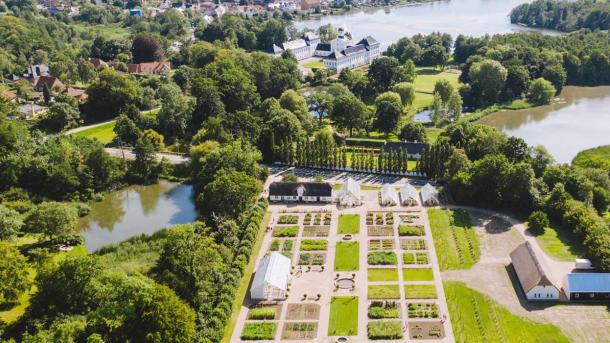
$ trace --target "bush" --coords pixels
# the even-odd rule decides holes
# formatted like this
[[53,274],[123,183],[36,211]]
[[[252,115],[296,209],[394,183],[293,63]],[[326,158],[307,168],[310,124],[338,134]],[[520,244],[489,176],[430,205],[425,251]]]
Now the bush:
[[367,260],[369,265],[395,265],[397,264],[397,260],[396,255],[394,252],[370,252],[369,254],[368,252]]
[[373,340],[380,339],[402,339],[403,337],[402,325],[400,321],[377,321],[375,322],[369,322],[367,326],[367,332],[368,338]]
[[272,340],[275,338],[275,334],[277,327],[277,323],[246,323],[242,332],[241,337],[242,340]]
[[537,234],[543,234],[545,229],[545,228],[549,226],[549,220],[547,216],[544,212],[540,211],[535,211],[529,216],[528,223],[528,227],[531,232]]

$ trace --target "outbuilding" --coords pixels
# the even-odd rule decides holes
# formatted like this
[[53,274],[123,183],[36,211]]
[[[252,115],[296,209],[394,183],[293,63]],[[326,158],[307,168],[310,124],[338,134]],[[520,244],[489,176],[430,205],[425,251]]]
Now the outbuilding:
[[426,206],[438,206],[440,202],[439,201],[438,192],[435,187],[434,188],[431,184],[427,183],[424,187],[421,188],[420,193],[422,201],[422,204]]
[[406,183],[408,184],[406,184],[400,188],[400,200],[402,205],[405,206],[417,206],[418,202],[417,200],[418,196],[417,195],[417,191],[413,185]]
[[353,179],[349,177],[346,182],[343,184],[336,197],[339,204],[343,206],[357,206],[361,205],[362,201],[361,196],[361,189],[360,184]]
[[260,263],[254,277],[250,291],[251,298],[256,301],[273,300],[282,300],[286,298],[288,286],[290,279],[290,274],[291,262],[289,258],[277,252],[273,252],[263,257]]
[[538,301],[559,300],[560,291],[557,286],[558,282],[552,273],[540,251],[529,242],[525,242],[520,245],[510,253],[512,264],[527,300]]
[[610,273],[570,273],[565,277],[564,284],[564,290],[569,300],[576,301],[610,301]]
[[397,193],[395,189],[392,185],[387,184],[382,187],[382,188],[379,192],[379,200],[381,205],[384,206],[395,206],[398,202],[398,197]]
[[319,202],[328,203],[332,202],[332,186],[327,183],[292,182],[275,182],[270,184],[269,191],[269,200],[275,202]]

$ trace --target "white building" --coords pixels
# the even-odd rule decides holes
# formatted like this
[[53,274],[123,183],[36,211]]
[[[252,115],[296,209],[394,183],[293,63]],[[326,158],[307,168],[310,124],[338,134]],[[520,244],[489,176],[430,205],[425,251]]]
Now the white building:
[[406,184],[400,188],[400,200],[402,205],[405,206],[417,206],[418,202],[417,200],[418,196],[417,195],[417,191],[414,186],[411,186],[413,185],[406,183],[408,184]]
[[358,206],[362,204],[361,191],[360,184],[351,178],[348,178],[345,184],[343,184],[336,197],[338,203],[343,206]]
[[363,65],[370,64],[373,60],[379,56],[381,52],[380,47],[380,43],[370,36],[367,36],[355,45],[344,48],[346,49],[334,51],[326,57],[324,59],[325,66],[330,69],[334,69],[338,72],[346,68],[352,69]]
[[319,202],[328,203],[332,202],[332,187],[329,183],[293,182],[272,182],[269,187],[269,200],[273,202]]
[[286,298],[288,286],[290,279],[290,274],[291,262],[289,258],[277,252],[273,252],[263,257],[260,263],[254,277],[250,291],[251,298],[256,301],[271,300],[282,300]]
[[438,206],[439,204],[438,192],[435,187],[434,187],[428,183],[423,187],[421,188],[420,193],[422,201],[422,204],[426,206]]
[[539,250],[526,241],[513,250],[510,254],[511,261],[525,295],[528,300],[541,301],[558,300],[560,292],[557,286],[558,281],[552,274],[551,269],[547,266],[545,258],[541,254]]
[[282,44],[282,46],[273,45],[271,53],[274,57],[281,57],[282,53],[287,50],[291,51],[297,60],[301,60],[315,56],[316,49],[321,41],[319,36],[311,32],[307,32],[301,38],[289,41]]
[[382,187],[382,188],[379,192],[379,200],[381,205],[384,206],[395,206],[398,202],[398,197],[397,193],[395,189],[392,185],[387,184]]

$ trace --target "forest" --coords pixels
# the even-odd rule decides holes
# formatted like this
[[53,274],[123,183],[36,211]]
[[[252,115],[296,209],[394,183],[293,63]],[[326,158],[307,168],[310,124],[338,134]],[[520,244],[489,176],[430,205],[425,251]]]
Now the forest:
[[610,27],[610,5],[607,1],[589,0],[579,0],[575,1],[561,0],[537,0],[530,3],[522,4],[516,7],[511,11],[510,16],[511,23],[516,24],[523,24],[532,27],[551,29],[567,32],[575,31],[580,29],[601,30],[608,30]]

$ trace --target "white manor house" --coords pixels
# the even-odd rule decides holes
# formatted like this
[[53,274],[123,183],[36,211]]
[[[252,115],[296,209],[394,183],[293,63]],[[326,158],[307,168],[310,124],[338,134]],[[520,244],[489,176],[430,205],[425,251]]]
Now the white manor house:
[[338,33],[338,37],[332,40],[328,43],[322,43],[319,36],[310,32],[304,34],[301,38],[283,43],[281,47],[274,44],[271,53],[274,57],[280,57],[285,50],[291,51],[297,60],[301,60],[313,57],[319,57],[323,59],[326,68],[334,69],[338,72],[346,68],[352,69],[364,65],[369,64],[380,55],[380,43],[372,37],[368,36],[354,45],[350,45],[350,40],[346,37],[343,29],[339,28]]

